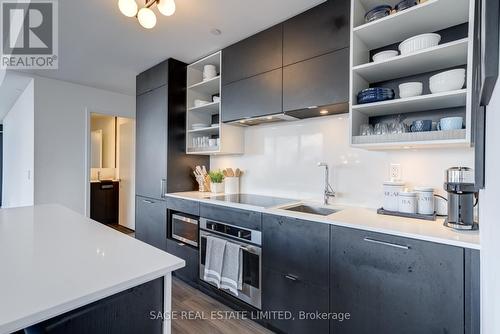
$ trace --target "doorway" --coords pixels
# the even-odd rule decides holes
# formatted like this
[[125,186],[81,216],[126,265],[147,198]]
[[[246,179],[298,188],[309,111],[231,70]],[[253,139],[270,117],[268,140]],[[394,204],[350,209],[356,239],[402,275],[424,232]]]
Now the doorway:
[[133,234],[135,229],[135,119],[91,112],[89,125],[89,149],[88,156],[90,161],[89,166],[90,196],[88,212],[91,218],[127,234]]

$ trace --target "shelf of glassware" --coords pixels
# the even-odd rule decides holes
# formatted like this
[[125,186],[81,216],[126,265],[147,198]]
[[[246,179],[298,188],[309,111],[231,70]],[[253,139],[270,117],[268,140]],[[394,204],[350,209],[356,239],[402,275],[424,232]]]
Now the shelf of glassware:
[[469,21],[469,13],[472,1],[468,0],[428,0],[408,9],[365,24],[364,17],[366,13],[377,5],[388,4],[394,7],[400,0],[393,0],[378,1],[368,0],[353,0],[352,12],[353,26],[353,37],[355,37],[368,49],[374,49],[400,41],[419,34],[437,31],[461,24]]
[[[187,137],[187,142],[186,153],[188,154],[203,155],[221,155],[244,154],[244,139],[242,133],[243,129],[242,127],[219,123],[218,126],[208,128],[193,130],[188,130]],[[209,146],[206,140],[204,146],[199,144],[195,144],[192,138],[203,137],[217,136],[218,133],[219,140],[220,138],[218,145]]]

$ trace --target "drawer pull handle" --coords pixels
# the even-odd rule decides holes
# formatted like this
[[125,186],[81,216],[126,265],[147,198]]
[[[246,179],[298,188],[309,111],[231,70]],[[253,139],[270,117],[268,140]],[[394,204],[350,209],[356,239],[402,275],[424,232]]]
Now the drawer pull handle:
[[180,246],[185,246],[185,244],[181,242],[176,243]]
[[295,275],[286,274],[284,277],[289,280],[294,281],[298,281],[298,277],[294,276]]
[[388,242],[383,241],[374,239],[367,237],[366,238],[365,236],[364,241],[382,245],[388,246],[401,249],[409,250],[411,248],[408,246],[406,246]]
[[149,200],[141,200],[145,203],[150,204],[154,204],[154,202]]

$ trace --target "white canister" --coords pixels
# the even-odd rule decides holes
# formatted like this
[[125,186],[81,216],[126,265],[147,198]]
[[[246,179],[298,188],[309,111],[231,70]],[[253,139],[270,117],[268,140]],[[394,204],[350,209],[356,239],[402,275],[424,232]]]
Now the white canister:
[[225,188],[224,183],[225,182],[219,183],[215,183],[211,182],[211,192],[214,193],[224,193]]
[[239,183],[240,180],[239,177],[225,177],[224,182],[225,180],[225,193],[228,194],[238,194],[240,193],[239,188],[240,188]]
[[415,192],[405,191],[403,191],[399,193],[399,207],[398,211],[402,213],[415,214],[417,213],[417,197]]
[[434,214],[435,209],[434,208],[434,189],[430,187],[416,187],[415,190],[417,197],[417,204],[418,208],[417,212],[420,214],[429,215]]
[[398,198],[399,192],[403,191],[405,184],[402,182],[389,181],[383,183],[384,189],[384,200],[383,209],[390,211],[398,211],[399,205]]

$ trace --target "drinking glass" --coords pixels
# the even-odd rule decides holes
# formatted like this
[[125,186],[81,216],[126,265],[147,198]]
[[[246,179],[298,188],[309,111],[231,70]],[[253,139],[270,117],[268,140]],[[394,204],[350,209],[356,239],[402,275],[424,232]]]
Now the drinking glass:
[[384,135],[389,133],[388,125],[385,123],[377,123],[375,126],[374,130],[374,134],[377,135]]
[[373,135],[373,126],[369,124],[362,124],[360,127],[360,135],[362,136],[366,136]]

